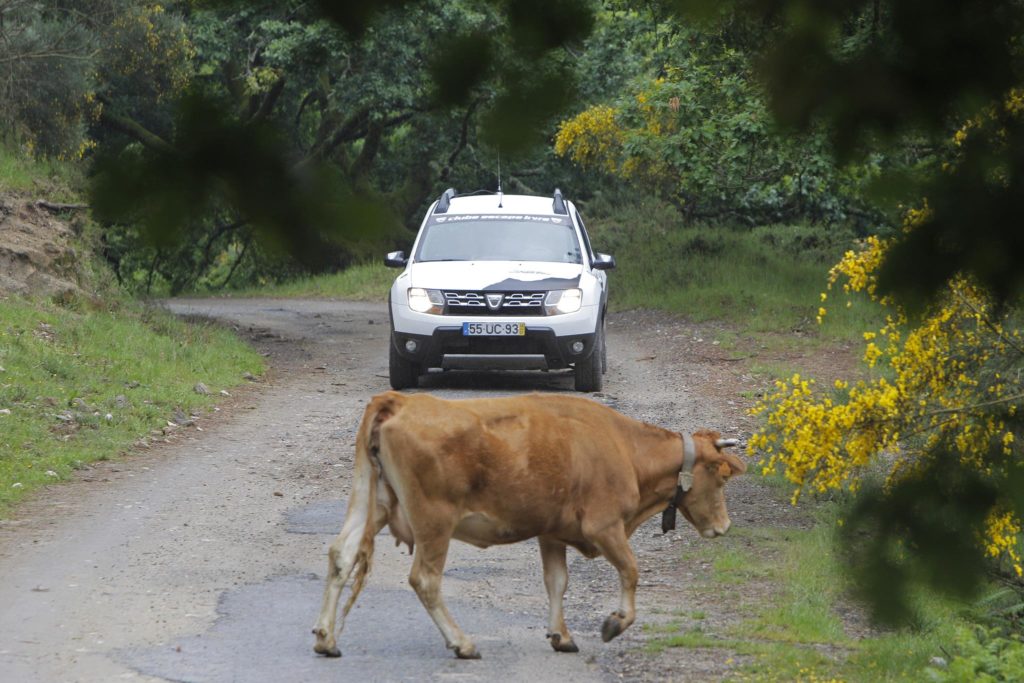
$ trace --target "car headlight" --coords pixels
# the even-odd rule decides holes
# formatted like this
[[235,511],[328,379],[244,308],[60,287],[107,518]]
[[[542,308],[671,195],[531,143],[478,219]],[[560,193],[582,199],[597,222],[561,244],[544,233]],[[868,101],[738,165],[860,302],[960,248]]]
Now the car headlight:
[[439,290],[414,287],[408,289],[408,301],[410,309],[417,312],[439,314],[443,312],[444,302],[442,294]]
[[545,299],[545,311],[547,315],[552,315],[572,313],[580,310],[582,303],[582,290],[578,288],[563,290],[553,290],[548,293]]

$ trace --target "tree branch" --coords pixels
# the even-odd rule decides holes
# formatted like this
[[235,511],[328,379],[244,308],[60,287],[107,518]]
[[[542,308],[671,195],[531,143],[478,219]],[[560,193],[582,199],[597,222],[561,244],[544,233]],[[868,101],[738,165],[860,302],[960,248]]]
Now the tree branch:
[[362,148],[359,154],[349,169],[349,173],[353,186],[360,185],[367,174],[379,150],[382,136],[384,128],[378,124],[371,124],[365,136]]
[[215,242],[221,237],[245,225],[245,220],[243,219],[228,223],[219,223],[215,228],[208,236],[203,251],[203,257],[199,265],[195,270],[199,275],[203,274],[213,261],[214,256],[212,252],[212,248]]
[[317,158],[322,158],[328,156],[334,148],[347,141],[358,139],[364,135],[365,126],[370,114],[369,107],[360,110],[343,122],[333,133],[327,134],[326,131],[321,131],[322,135],[318,135],[318,140],[311,149],[309,155],[299,165],[303,165]]
[[326,101],[322,91],[318,88],[308,92],[302,99],[295,115],[294,122],[294,126],[297,139],[298,138],[303,114],[304,114],[306,107],[315,101],[319,101],[322,104]]
[[280,77],[271,87],[263,99],[259,107],[250,117],[247,123],[251,124],[263,122],[269,115],[283,91],[286,81],[285,77]]
[[[369,135],[371,129],[369,108],[363,108],[348,119],[329,136],[324,136],[320,143],[314,145],[307,156],[296,165],[300,167],[317,158],[323,158],[331,154],[335,148],[346,142],[350,142],[365,138]],[[395,115],[375,125],[383,131],[406,122],[419,112],[415,109]]]
[[101,108],[100,115],[102,121],[111,127],[128,135],[151,150],[170,155],[178,155],[177,150],[168,142],[130,118],[111,113],[109,101],[102,97],[98,98],[104,106]]
[[477,98],[468,106],[461,122],[460,136],[457,144],[449,156],[445,165],[441,170],[439,175],[441,180],[446,182],[450,176],[452,168],[458,157],[467,145],[469,124],[472,117],[476,109],[483,100],[483,98]]
[[225,288],[233,276],[236,270],[241,263],[252,241],[252,236],[250,235],[243,244],[242,248],[224,280],[219,287],[221,289]]
[[53,213],[57,213],[65,211],[82,210],[90,208],[88,204],[76,203],[56,203],[41,199],[39,199],[34,204],[36,207],[44,209]]
[[20,61],[32,59],[60,59],[80,61],[88,61],[93,59],[96,53],[95,52],[83,55],[68,52],[50,51],[45,52],[25,53],[7,56],[0,58],[0,64]]

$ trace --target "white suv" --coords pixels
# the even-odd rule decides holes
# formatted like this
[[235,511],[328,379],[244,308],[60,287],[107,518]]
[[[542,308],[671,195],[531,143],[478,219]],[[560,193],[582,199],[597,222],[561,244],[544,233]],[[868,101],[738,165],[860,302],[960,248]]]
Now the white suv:
[[417,386],[419,376],[429,368],[477,370],[573,368],[577,391],[599,391],[607,364],[604,340],[604,324],[608,295],[606,271],[616,266],[613,257],[593,252],[583,223],[575,207],[556,188],[552,198],[494,193],[459,196],[450,188],[428,210],[408,258],[403,251],[388,253],[386,265],[404,269],[391,287],[389,301],[392,329],[389,358],[391,386],[396,390]]

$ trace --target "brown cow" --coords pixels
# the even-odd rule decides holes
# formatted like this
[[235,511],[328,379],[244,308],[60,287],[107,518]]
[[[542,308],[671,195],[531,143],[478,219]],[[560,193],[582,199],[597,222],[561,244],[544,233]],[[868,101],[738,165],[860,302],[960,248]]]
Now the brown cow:
[[396,540],[415,550],[409,581],[446,641],[460,659],[480,657],[475,646],[452,619],[441,596],[441,579],[451,538],[484,548],[538,537],[550,607],[549,639],[556,652],[578,651],[563,619],[562,602],[567,585],[566,546],[572,546],[589,558],[604,556],[619,572],[621,587],[620,607],[605,620],[601,634],[606,643],[634,623],[637,564],[627,539],[643,521],[674,504],[702,535],[709,538],[725,533],[730,525],[722,488],[730,476],[744,472],[744,462],[721,449],[736,443],[707,430],[686,436],[628,418],[607,407],[583,398],[555,395],[449,401],[422,394],[386,393],[373,397],[365,412],[357,437],[353,489],[342,530],[330,547],[328,575],[322,609],[315,629],[317,653],[339,657],[334,626],[340,594],[354,569],[354,578],[338,632],[362,588],[370,568],[376,534],[387,524]]

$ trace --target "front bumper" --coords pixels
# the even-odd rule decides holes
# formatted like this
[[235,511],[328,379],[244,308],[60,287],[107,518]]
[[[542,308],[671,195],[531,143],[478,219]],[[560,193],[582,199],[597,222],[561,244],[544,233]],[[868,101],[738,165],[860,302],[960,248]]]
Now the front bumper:
[[[575,313],[555,316],[510,318],[503,316],[470,317],[424,314],[411,311],[407,306],[389,301],[392,327],[392,341],[400,356],[424,369],[435,368],[482,370],[501,369],[563,369],[588,358],[593,352],[600,308],[586,305]],[[513,337],[462,336],[463,321],[478,322],[526,322],[526,335]],[[583,350],[576,354],[571,347],[577,340],[583,343]],[[409,341],[415,342],[415,350],[410,351],[407,347]]]
[[[520,337],[499,337],[463,336],[461,327],[437,327],[431,335],[412,334],[393,330],[392,341],[401,356],[425,369],[435,367],[450,369],[486,370],[515,369],[561,369],[588,358],[594,350],[595,333],[571,335],[559,338],[551,328],[528,327],[525,335]],[[577,341],[583,342],[585,348],[577,354],[570,347]],[[407,347],[410,341],[415,343],[415,350],[411,351]]]

